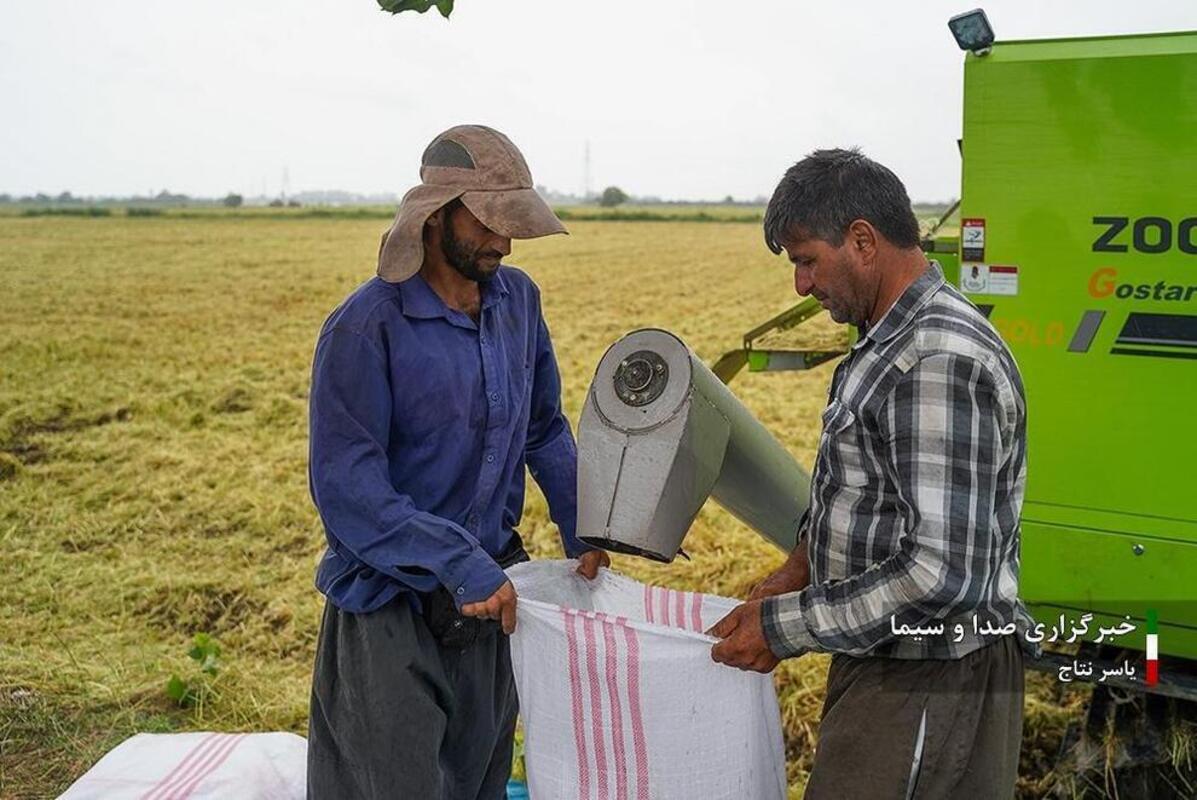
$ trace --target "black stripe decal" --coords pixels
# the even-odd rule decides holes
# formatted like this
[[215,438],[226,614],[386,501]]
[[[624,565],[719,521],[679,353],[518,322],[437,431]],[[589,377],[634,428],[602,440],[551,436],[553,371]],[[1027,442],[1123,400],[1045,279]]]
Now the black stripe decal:
[[1140,350],[1127,348],[1113,347],[1110,352],[1111,354],[1158,357],[1167,358],[1175,358],[1197,360],[1197,352],[1177,352],[1144,350]]
[[1144,344],[1176,344],[1182,342],[1197,345],[1197,316],[1135,312],[1128,315],[1127,319],[1119,335],[1118,342]]
[[1166,340],[1160,339],[1152,339],[1133,337],[1119,336],[1117,340],[1117,344],[1144,345],[1159,347],[1168,347],[1197,348],[1197,341]]

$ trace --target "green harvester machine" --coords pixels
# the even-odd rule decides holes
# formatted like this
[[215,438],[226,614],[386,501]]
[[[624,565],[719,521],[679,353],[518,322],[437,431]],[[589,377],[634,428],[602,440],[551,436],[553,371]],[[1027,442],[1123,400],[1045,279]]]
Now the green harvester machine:
[[[1047,629],[1091,615],[1089,631],[1130,621],[1137,629],[1109,644],[1048,648],[1036,668],[1056,672],[1082,657],[1095,665],[1093,681],[1106,665],[1137,664],[1136,678],[1103,680],[1094,690],[1084,731],[1073,745],[1073,759],[1084,741],[1121,735],[1115,767],[1132,769],[1176,757],[1175,738],[1197,699],[1197,32],[994,43],[984,12],[973,11],[949,23],[965,55],[960,235],[938,236],[938,224],[923,244],[951,282],[976,304],[1008,343],[1023,373],[1028,403],[1028,481],[1022,520],[1022,597]],[[772,348],[766,342],[821,313],[812,298],[748,332],[742,348],[724,356],[712,368],[726,382],[745,366],[751,371],[811,368],[845,353],[855,334],[842,335],[840,347]],[[1158,644],[1158,678],[1150,687],[1145,681],[1149,628]]]

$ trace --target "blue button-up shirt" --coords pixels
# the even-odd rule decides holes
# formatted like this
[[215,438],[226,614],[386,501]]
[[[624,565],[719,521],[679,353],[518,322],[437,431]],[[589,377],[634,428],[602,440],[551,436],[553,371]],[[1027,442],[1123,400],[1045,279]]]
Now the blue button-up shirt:
[[316,586],[339,608],[356,614],[377,609],[403,592],[428,592],[443,584],[460,604],[485,600],[507,580],[494,558],[505,550],[523,512],[526,463],[548,500],[551,517],[559,527],[567,555],[573,557],[589,549],[576,538],[576,444],[560,404],[561,382],[535,284],[520,270],[504,265],[490,282],[483,285],[480,321],[447,306],[419,275],[397,285],[374,278],[358,288],[327,318],[316,346],[310,402],[310,489],[326,531],[328,548],[317,570]]

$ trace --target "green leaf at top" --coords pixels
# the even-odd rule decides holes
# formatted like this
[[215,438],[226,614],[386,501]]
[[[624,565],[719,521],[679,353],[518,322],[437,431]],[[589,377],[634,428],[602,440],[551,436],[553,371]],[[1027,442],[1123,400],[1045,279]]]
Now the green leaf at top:
[[397,14],[404,11],[415,11],[422,14],[435,5],[443,17],[448,18],[453,10],[454,0],[378,0],[380,8],[393,14]]

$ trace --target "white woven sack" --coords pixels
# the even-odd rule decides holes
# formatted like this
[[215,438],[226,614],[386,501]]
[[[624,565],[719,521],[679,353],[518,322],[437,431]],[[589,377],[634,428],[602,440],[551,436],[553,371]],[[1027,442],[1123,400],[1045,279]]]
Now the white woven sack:
[[592,583],[575,574],[575,561],[535,561],[517,565],[507,570],[519,594],[517,627],[510,643],[525,734],[525,757],[530,795],[537,800],[720,800],[771,800],[785,798],[785,763],[779,711],[771,677],[714,664],[709,653],[714,640],[703,633],[740,602],[726,598],[649,586],[604,569]]
[[300,736],[285,732],[251,734],[198,732],[174,734],[138,734],[126,740],[108,753],[60,796],[59,800],[208,800],[235,798],[242,800],[304,800],[306,789],[306,740]]

